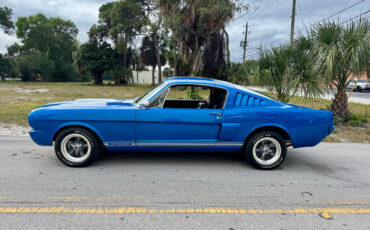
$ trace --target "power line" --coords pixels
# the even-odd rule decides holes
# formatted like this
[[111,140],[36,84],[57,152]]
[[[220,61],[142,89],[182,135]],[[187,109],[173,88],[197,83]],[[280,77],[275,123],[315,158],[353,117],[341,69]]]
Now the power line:
[[[265,13],[260,17],[264,17],[265,16],[274,10],[275,10],[283,5],[284,4],[279,4],[279,1],[276,1],[272,4],[269,4],[273,2],[273,0],[269,0],[271,1],[268,1],[264,8],[263,6],[264,11],[261,11],[261,10],[258,12],[256,11],[261,8],[259,8],[254,12],[256,12],[258,13],[253,16],[255,17],[258,16],[262,13]],[[244,16],[249,13],[244,13],[246,14],[243,14],[234,19],[233,20],[233,21],[238,19]],[[273,4],[275,3],[276,3],[279,5],[276,7],[273,6],[277,4]],[[259,49],[255,47],[251,49],[253,50],[254,48],[255,50]],[[252,50],[248,48],[249,49],[245,49],[245,51]],[[271,8],[273,9],[271,11],[267,11]],[[285,1],[287,0],[283,0],[281,1]],[[243,43],[242,41],[241,43]],[[245,59],[244,57],[243,59]]]
[[[362,0],[360,1],[355,3],[350,6],[346,7],[339,11],[314,23],[312,23],[308,26],[312,26],[317,24],[339,14],[356,6],[366,1],[367,0]],[[343,24],[349,21],[353,20],[362,16],[369,13],[370,11],[370,9],[368,9],[368,10],[360,14],[346,20],[340,23],[341,24]],[[285,40],[284,38],[280,38],[280,39],[273,40],[273,41],[266,44],[264,45],[266,46],[270,46],[280,41]],[[251,47],[246,50],[257,50],[260,48],[255,47]],[[301,29],[297,32],[299,33],[304,29],[308,27],[306,27]],[[247,57],[251,55],[254,55],[252,54],[248,54]],[[308,8],[309,7],[307,7],[303,9],[303,10]],[[302,9],[301,9],[299,9],[301,13]],[[368,16],[364,18],[366,18],[370,17],[370,16]],[[348,3],[347,1],[346,6]],[[261,44],[262,46],[262,41]]]
[[232,19],[231,21],[234,21],[239,19],[243,17],[248,14],[250,13],[248,11],[247,13],[243,13],[245,14],[240,15],[237,17]]
[[315,1],[309,5],[303,8],[302,7],[302,11],[307,10],[305,9],[311,8],[311,7],[316,5],[316,3],[317,3],[322,0],[317,0]]
[[[275,4],[268,5],[267,9],[263,15],[261,15],[261,17],[265,17],[267,15],[271,12],[274,11],[283,5],[283,3],[280,3],[280,5],[279,3],[279,1],[276,1],[274,2],[278,4],[279,4],[278,6],[277,7],[273,7],[274,5]],[[268,45],[270,45],[279,41],[281,41],[284,39],[282,38],[275,40],[274,41],[267,44]],[[272,8],[271,9],[273,10],[268,11],[268,9]],[[272,2],[273,1],[269,1],[268,4]],[[283,0],[281,1],[286,2],[286,0]],[[262,12],[261,10],[260,12]]]
[[[370,13],[370,9],[356,16],[350,18],[340,23],[340,25],[344,24],[345,23],[353,20],[354,19],[358,18],[366,14]],[[266,44],[265,43],[265,47],[268,46],[270,46],[277,42],[284,40],[282,39],[284,38],[280,38]],[[247,57],[253,56],[257,55],[257,50],[259,50],[259,48],[255,47],[251,47],[248,49],[255,50],[255,52],[256,53],[247,55]],[[364,17],[364,19],[370,18],[370,14],[369,16]],[[320,21],[319,22],[309,25],[312,26],[320,22]],[[358,19],[360,20],[362,18]],[[262,41],[261,44],[262,46]]]
[[[279,5],[279,1],[274,1],[278,3],[278,4],[276,7],[272,7],[275,5],[273,4],[272,3],[268,9],[267,8],[264,14],[260,16],[262,17],[262,18],[266,16],[272,12],[277,10],[279,8],[285,4],[283,3],[287,0],[282,0],[282,4],[281,2]],[[272,10],[269,10],[270,9]]]
[[[250,50],[245,46],[247,46],[247,42],[248,26],[248,22],[247,22],[245,34],[245,38],[243,43],[243,41],[241,42],[243,49],[243,63],[246,57],[246,54],[245,54],[247,50]],[[245,12],[247,13],[242,14],[235,18],[230,21],[235,21],[249,14],[249,12]],[[269,4],[274,0],[269,0],[266,5],[267,7],[262,8],[266,10],[270,8],[271,8],[272,5],[275,5],[273,4]],[[254,13],[257,12],[254,16],[258,15],[259,12],[264,12],[262,11],[256,12],[261,8],[257,8],[254,12]],[[277,1],[276,1],[274,2],[279,2]],[[280,3],[279,7],[281,5]],[[286,0],[282,0],[284,1]]]
[[366,1],[367,0],[362,0],[350,6],[343,9],[342,10],[335,13],[323,19],[324,20],[331,18],[334,16],[339,14],[345,11],[358,5]]
[[259,49],[259,47],[251,46],[250,45],[247,49],[247,51],[250,50]]
[[[274,0],[271,0],[263,7],[265,12],[273,6],[275,4],[269,4]],[[257,8],[253,13],[250,14],[254,16],[255,17],[260,14],[258,12],[260,12],[262,13],[264,11],[258,10],[261,9],[261,8],[262,7]],[[235,18],[234,18],[230,21],[234,21],[239,19],[249,14],[251,13],[250,12],[246,12],[246,13],[240,15]],[[258,13],[253,15],[254,12],[255,13],[257,12]],[[274,1],[277,2],[278,4],[278,1]],[[279,7],[281,5],[280,3]]]
[[[349,3],[350,0],[347,0],[343,8],[343,9],[347,7]],[[343,14],[341,14],[337,17],[339,17]],[[343,12],[342,11],[342,13],[343,13]]]
[[[343,24],[347,22],[362,16],[363,15],[364,15],[370,12],[370,9],[358,15],[348,19],[340,23],[341,24]],[[285,38],[281,38],[279,39],[273,40],[273,41],[266,44],[265,45],[265,46],[269,46],[275,44],[275,43],[283,40]],[[309,25],[311,26],[315,25],[322,21],[323,20],[321,20],[315,23]],[[302,31],[304,29],[302,29],[298,31],[298,33]]]
[[[340,23],[340,25],[344,24],[345,23],[353,20],[354,19],[361,17],[361,16],[369,13],[370,11],[370,9],[368,9],[368,10],[360,14],[350,18]],[[324,20],[320,20],[316,22],[309,25],[311,27],[318,24]],[[303,28],[299,30],[298,33],[299,33],[305,28]],[[366,18],[370,16],[370,15],[366,17],[364,18]]]
[[[275,4],[271,4],[271,2],[274,0],[270,0],[270,2],[269,0],[263,8],[263,10],[260,10],[259,13],[258,13],[253,16],[257,16],[264,11],[266,12]],[[274,1],[277,2],[279,1]]]
[[298,0],[298,4],[299,14],[300,19],[302,24],[304,25],[304,21],[302,16],[302,12],[300,2],[300,0]]
[[[341,13],[358,5],[366,1],[367,0],[362,0],[358,2],[335,13],[318,21],[314,22],[316,23],[311,23],[310,26],[315,25],[330,18],[332,18],[332,17]],[[300,29],[298,32],[298,33],[302,32],[303,29],[306,29],[304,28]],[[359,17],[362,15],[362,14],[361,14],[357,16],[354,18]],[[345,21],[340,24],[342,24],[348,21]],[[364,13],[363,14],[364,14],[368,13],[368,11]]]
[[356,18],[361,17],[361,16],[366,14],[370,12],[370,9],[368,9],[368,10],[354,17],[350,18],[347,20],[342,22],[341,24],[343,24],[349,21],[351,21]]

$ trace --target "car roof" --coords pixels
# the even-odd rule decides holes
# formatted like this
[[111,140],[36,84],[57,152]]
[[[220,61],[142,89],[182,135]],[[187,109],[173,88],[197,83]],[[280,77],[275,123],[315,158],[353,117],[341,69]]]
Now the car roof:
[[168,78],[164,81],[167,83],[176,84],[200,84],[204,85],[224,87],[225,88],[238,90],[242,91],[262,97],[266,99],[275,101],[277,101],[273,99],[248,88],[225,81],[220,80],[201,77],[170,77],[172,78]]
[[214,86],[221,86],[231,88],[236,88],[236,85],[232,83],[215,79],[200,77],[173,77],[166,79],[165,82],[168,83],[191,84],[202,84]]

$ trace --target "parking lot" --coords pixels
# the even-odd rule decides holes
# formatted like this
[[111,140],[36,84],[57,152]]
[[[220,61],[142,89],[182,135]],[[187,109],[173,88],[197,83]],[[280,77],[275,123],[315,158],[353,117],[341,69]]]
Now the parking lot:
[[36,146],[28,137],[4,137],[0,138],[0,227],[7,229],[51,229],[55,228],[78,229],[86,229],[93,228],[108,229],[121,227],[125,229],[172,229],[180,225],[185,229],[301,229],[370,229],[370,157],[369,152],[370,144],[337,144],[322,143],[314,148],[290,149],[285,163],[278,170],[268,171],[256,170],[244,162],[240,154],[231,153],[108,153],[88,168],[70,168],[61,164],[54,155],[53,148]]

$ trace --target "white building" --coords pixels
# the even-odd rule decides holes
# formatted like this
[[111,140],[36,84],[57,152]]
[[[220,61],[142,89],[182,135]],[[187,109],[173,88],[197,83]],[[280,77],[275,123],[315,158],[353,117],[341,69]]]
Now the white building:
[[[151,67],[148,67],[149,70],[147,71],[142,71],[137,73],[136,71],[132,71],[133,75],[134,83],[138,83],[140,84],[144,83],[149,84],[147,83],[151,84],[152,82],[152,71]],[[158,84],[158,70],[156,67],[154,75],[155,77],[155,84]],[[163,75],[163,68],[168,67],[167,65],[162,67],[162,81],[166,79]]]

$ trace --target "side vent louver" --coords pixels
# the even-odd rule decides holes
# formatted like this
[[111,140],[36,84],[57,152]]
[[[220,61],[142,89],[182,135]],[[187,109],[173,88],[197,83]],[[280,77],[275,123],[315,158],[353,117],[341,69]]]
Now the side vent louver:
[[236,95],[235,104],[236,105],[246,106],[253,105],[266,105],[266,101],[265,101],[261,99],[256,97],[250,96],[246,94],[238,92]]

